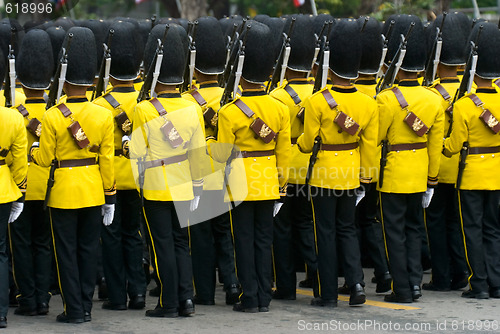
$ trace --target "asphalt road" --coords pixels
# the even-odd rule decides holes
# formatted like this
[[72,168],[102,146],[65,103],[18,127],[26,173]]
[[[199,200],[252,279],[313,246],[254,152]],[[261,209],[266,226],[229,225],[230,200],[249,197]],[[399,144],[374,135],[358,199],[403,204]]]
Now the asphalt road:
[[[50,313],[46,316],[27,317],[14,315],[13,308],[9,310],[7,329],[0,330],[0,334],[15,333],[195,333],[253,333],[257,334],[322,332],[339,333],[500,333],[500,299],[478,300],[464,299],[460,297],[461,291],[443,292],[431,292],[423,291],[424,295],[419,301],[411,304],[392,304],[383,302],[383,295],[375,293],[375,284],[369,282],[372,275],[372,270],[364,270],[367,281],[366,290],[368,299],[366,304],[360,307],[348,307],[348,296],[340,296],[338,308],[331,309],[310,306],[312,291],[307,289],[298,289],[297,301],[272,301],[269,313],[248,314],[233,312],[231,306],[225,306],[222,288],[218,287],[215,306],[196,306],[196,315],[189,318],[146,318],[143,310],[111,311],[101,309],[102,302],[96,300],[92,313],[92,322],[77,325],[56,323],[55,318],[62,310],[61,296],[54,296],[50,303]],[[153,309],[157,302],[156,298],[148,296],[146,309]],[[429,281],[429,274],[424,274],[424,283]]]

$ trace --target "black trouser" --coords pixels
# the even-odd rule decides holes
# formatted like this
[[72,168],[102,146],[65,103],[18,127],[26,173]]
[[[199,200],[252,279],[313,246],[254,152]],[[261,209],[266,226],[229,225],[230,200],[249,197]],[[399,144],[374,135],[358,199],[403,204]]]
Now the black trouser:
[[376,189],[376,184],[374,183],[369,188],[364,197],[356,207],[356,222],[361,234],[359,238],[360,242],[366,242],[365,246],[374,268],[374,274],[377,279],[381,279],[388,270],[387,261],[385,254],[382,232],[382,227],[379,220],[377,219],[378,207],[378,192]]
[[[172,309],[178,308],[180,302],[193,298],[192,269],[192,264],[189,249],[188,228],[181,228],[176,211],[176,208],[173,202],[144,200],[144,214],[153,253],[153,262],[159,278],[160,288],[159,306]],[[189,202],[185,202],[186,210],[189,206]],[[185,203],[175,203],[179,207]]]
[[307,187],[303,185],[289,184],[287,190],[287,196],[283,205],[278,214],[274,220],[274,238],[273,242],[274,266],[276,278],[276,287],[280,294],[287,296],[296,294],[296,278],[293,235],[297,235],[297,244],[299,251],[307,266],[307,271],[315,274],[317,267],[317,261],[314,242],[314,231],[313,227],[311,202],[307,198]]
[[411,299],[411,287],[416,285],[420,286],[423,274],[421,262],[421,245],[422,241],[420,229],[423,225],[422,193],[401,194],[399,193],[388,193],[380,192],[380,200],[383,228],[389,267],[393,280],[393,291],[397,294]]
[[146,287],[145,274],[142,265],[142,251],[143,245],[139,230],[140,226],[141,205],[139,196],[136,190],[119,190],[117,193],[113,223],[109,226],[103,227],[101,232],[103,268],[104,274],[106,280],[109,300],[115,304],[125,304],[127,301],[127,293],[130,298],[140,295],[145,295],[146,291]]
[[500,288],[500,226],[499,213],[500,191],[464,190],[458,192],[459,201],[465,245],[466,256],[471,274],[469,278],[469,283],[472,290],[477,292],[488,291],[488,286],[491,288]]
[[34,309],[41,303],[48,303],[50,299],[50,280],[52,259],[51,242],[51,235],[48,211],[43,211],[43,201],[26,201],[24,205],[23,211],[17,220],[9,226],[12,248],[12,254],[13,272],[19,295],[18,294],[17,299],[20,305]]
[[12,203],[6,203],[4,204],[0,204],[0,317],[6,317],[8,312],[9,304],[9,271],[7,250],[7,246],[8,220],[10,215],[11,207]]
[[97,266],[98,247],[102,221],[100,206],[75,209],[62,209],[50,208],[50,215],[54,244],[54,250],[61,294],[63,300],[65,313],[71,318],[83,318],[85,312],[91,312]]
[[319,281],[319,293],[321,298],[325,300],[337,300],[338,292],[337,243],[342,252],[342,262],[347,286],[353,286],[358,283],[364,286],[359,245],[354,221],[355,219],[355,205],[356,197],[353,190],[335,190],[323,188],[311,187],[316,241]]
[[248,308],[269,306],[272,296],[271,290],[272,268],[273,215],[274,200],[264,200],[262,201],[244,201],[232,210],[232,219],[235,248],[237,275],[242,287],[243,293],[240,299],[244,307]]
[[[238,284],[235,271],[234,251],[231,234],[230,221],[230,214],[227,212],[216,217],[200,223],[190,226],[191,252],[193,267],[194,284],[196,292],[197,298],[204,301],[214,301],[216,280],[215,272],[217,264],[219,268],[219,274],[226,290],[233,284]],[[223,201],[224,192],[219,191],[205,191],[200,201],[199,206],[197,211],[210,213],[210,208],[205,207],[210,205],[217,195]]]
[[457,194],[453,184],[444,184],[440,183],[434,192],[432,200],[429,206],[425,211],[425,218],[428,242],[431,255],[432,273],[432,283],[437,287],[441,289],[449,289],[453,277],[462,275],[467,271],[458,208]]

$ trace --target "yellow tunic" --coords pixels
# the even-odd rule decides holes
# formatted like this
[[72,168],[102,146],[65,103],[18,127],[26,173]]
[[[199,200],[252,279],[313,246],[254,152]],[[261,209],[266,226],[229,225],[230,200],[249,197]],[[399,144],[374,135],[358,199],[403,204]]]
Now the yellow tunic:
[[[375,100],[360,92],[353,86],[333,86],[332,90],[325,88],[316,93],[305,101],[305,119],[304,134],[298,138],[297,144],[303,152],[311,152],[313,147],[315,137],[320,136],[323,144],[340,144],[359,143],[359,147],[351,150],[335,151],[320,150],[310,180],[310,185],[323,188],[345,190],[358,188],[361,182],[370,183],[378,171],[376,156],[378,115]],[[322,91],[328,90],[338,105],[338,110],[346,114],[359,124],[362,131],[357,133],[353,136],[341,130],[334,120],[337,115],[337,111],[330,108]]]
[[[454,104],[454,120],[452,132],[449,138],[445,139],[445,152],[447,156],[458,153],[466,140],[469,144],[469,147],[489,147],[500,146],[500,136],[492,132],[479,117],[483,110],[475,105],[469,97],[465,96]],[[500,178],[498,173],[500,169],[500,153],[492,154],[472,154],[467,156],[460,188],[462,190],[500,190]],[[498,121],[500,118],[500,96],[493,87],[488,89],[482,88],[477,88],[476,94],[484,104],[484,108],[488,109],[495,117]]]
[[[121,105],[115,109],[107,102],[103,96],[96,99],[92,102],[111,111],[113,118],[122,112],[126,113],[129,120],[132,121],[135,107],[137,104],[138,93],[133,86],[117,86],[109,93]],[[114,159],[114,163],[116,183],[117,190],[129,190],[138,189],[132,171],[131,161],[121,154],[117,155],[115,154]],[[122,149],[122,138],[124,134],[121,128],[119,128],[116,120],[114,118],[114,150],[118,150]],[[129,132],[131,132],[131,126]]]
[[[355,81],[354,85],[358,91],[359,91],[365,94],[374,99],[375,99],[376,95],[376,90],[377,82],[375,78],[374,77],[371,79],[359,79]],[[377,162],[378,162],[381,156],[381,147],[380,145],[376,147],[376,150],[374,154]],[[378,182],[379,177],[379,173],[375,173],[372,177],[372,183]]]
[[[130,158],[134,161],[144,157],[146,162],[182,156],[187,154],[187,158],[179,162],[148,168],[145,173],[144,196],[147,200],[156,201],[187,201],[193,199],[193,187],[202,187],[204,174],[210,165],[207,161],[206,147],[201,108],[196,104],[182,98],[180,93],[160,94],[158,99],[167,113],[163,118],[158,112],[150,101],[143,101],[137,105],[132,121],[133,125],[132,139],[130,143]],[[164,137],[161,128],[167,121],[171,122],[182,139],[183,144],[174,149]],[[137,169],[132,170],[137,174]]]
[[[15,93],[15,102],[13,105],[13,106],[17,106],[24,103],[26,99],[26,97],[22,91],[22,89],[16,88]],[[5,91],[4,90],[0,90],[0,106],[4,107],[5,105],[5,94],[4,96]]]
[[420,86],[416,80],[404,80],[399,83],[399,88],[409,105],[408,109],[419,117],[426,126],[430,129],[428,133],[419,138],[404,121],[408,113],[402,110],[393,91],[388,89],[380,93],[376,98],[379,111],[379,142],[387,138],[390,145],[427,142],[427,148],[405,151],[390,151],[387,157],[387,162],[384,172],[384,183],[380,191],[391,193],[414,193],[427,191],[428,180],[436,181],[438,176],[444,129],[444,113],[441,98],[427,88]]
[[5,149],[9,151],[7,157],[0,157],[0,161],[5,161],[6,165],[0,165],[0,184],[2,189],[0,192],[0,203],[2,204],[15,201],[21,197],[26,188],[26,179],[28,167],[27,164],[27,138],[23,118],[18,112],[4,107],[0,107],[0,151]]
[[[32,157],[35,163],[43,167],[49,167],[53,159],[60,161],[66,160],[96,158],[99,164],[87,166],[66,168],[57,168],[55,172],[55,181],[48,205],[50,207],[64,209],[76,209],[101,205],[105,203],[105,195],[112,196],[116,194],[114,171],[114,156],[113,119],[111,114],[108,110],[87,101],[86,96],[67,98],[65,105],[71,110],[73,119],[80,124],[90,142],[89,147],[80,150],[67,128],[72,122],[69,117],[65,117],[57,107],[57,105],[47,110],[42,121],[42,134],[40,138],[40,148],[31,150]],[[99,147],[96,154],[89,150],[95,145]],[[107,200],[111,200],[110,196]]]
[[[457,179],[459,158],[458,154],[449,158],[441,154],[441,158],[439,172],[439,183],[454,184]],[[458,78],[443,78],[438,82],[448,93],[450,95],[451,101],[445,100],[435,87],[437,83],[433,85],[432,91],[434,91],[437,95],[441,97],[441,102],[443,110],[447,110],[453,100],[455,94],[460,85],[460,82]],[[445,121],[443,139],[448,133],[451,122],[451,119],[449,114],[445,111]]]
[[[304,125],[297,115],[303,106],[303,102],[312,95],[313,85],[305,78],[303,79],[293,79],[288,81],[288,85],[297,93],[301,101],[299,104],[295,104],[295,103],[290,95],[284,88],[286,86],[279,87],[272,91],[270,95],[282,102],[288,107],[290,116],[291,134],[292,141],[296,141],[299,136],[304,132]],[[305,178],[309,162],[310,154],[301,153],[297,145],[292,143],[291,146],[291,153],[289,173],[289,183],[294,184],[305,184]]]
[[[208,108],[212,108],[217,114],[220,107],[220,102],[224,89],[218,86],[217,82],[207,82],[200,85],[197,91],[203,97],[207,104],[202,107],[202,112],[205,112]],[[204,183],[203,190],[221,190],[223,187],[223,175],[225,164],[215,161],[210,158],[212,169],[212,173],[204,177]],[[216,134],[214,129],[204,123],[205,125],[205,131],[208,149],[210,152],[210,145],[216,142],[215,139]],[[194,103],[198,104],[194,97],[189,93],[181,95],[186,99]]]
[[[229,149],[212,149],[212,157],[219,162],[226,162],[230,156],[232,148],[242,151],[265,151],[270,150],[275,151],[273,155],[258,157],[237,158],[232,164],[233,168],[228,181],[231,193],[231,200],[238,201],[249,201],[278,199],[284,193],[288,179],[288,170],[290,155],[290,122],[288,108],[282,103],[266,94],[263,89],[243,91],[241,99],[254,113],[256,117],[261,118],[270,129],[277,133],[277,137],[266,144],[259,138],[255,134],[250,128],[253,119],[246,116],[233,102],[226,105],[219,111],[219,116],[217,144]],[[246,181],[246,187],[243,186]]]
[[[44,200],[46,191],[47,183],[49,176],[49,168],[39,166],[32,162],[28,163],[28,179],[26,193],[26,201],[37,200]],[[41,122],[46,110],[45,108],[46,104],[43,98],[27,98],[23,105],[29,113],[29,116],[24,118],[25,127],[29,124],[29,119],[35,118]],[[39,141],[39,138],[34,135],[29,131],[26,130],[27,134],[28,142],[27,154],[34,141]],[[15,107],[14,110],[18,111]]]

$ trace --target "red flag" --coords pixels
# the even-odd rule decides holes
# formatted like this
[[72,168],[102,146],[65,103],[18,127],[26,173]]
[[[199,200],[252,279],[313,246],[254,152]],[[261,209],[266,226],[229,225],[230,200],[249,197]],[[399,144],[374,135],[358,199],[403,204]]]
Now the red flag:
[[306,0],[293,0],[295,7],[302,7],[300,6],[304,5],[305,1]]

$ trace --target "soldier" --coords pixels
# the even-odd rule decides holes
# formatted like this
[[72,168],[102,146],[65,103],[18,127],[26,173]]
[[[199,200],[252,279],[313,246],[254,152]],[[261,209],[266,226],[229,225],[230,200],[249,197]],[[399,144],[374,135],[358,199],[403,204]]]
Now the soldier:
[[357,197],[355,190],[372,181],[374,171],[377,130],[377,116],[375,102],[363,93],[358,92],[350,81],[357,78],[361,54],[360,30],[356,21],[351,19],[336,22],[329,38],[330,47],[333,51],[329,58],[329,76],[333,84],[332,89],[324,87],[308,99],[304,104],[305,112],[304,134],[298,138],[297,145],[302,152],[308,153],[314,150],[313,157],[318,159],[310,177],[310,190],[315,230],[315,239],[318,262],[319,297],[313,299],[310,305],[332,307],[336,307],[338,294],[337,248],[341,249],[346,282],[351,289],[349,305],[362,305],[366,300],[358,242],[354,223],[356,201],[364,195],[362,190]]
[[[376,184],[379,176],[375,173],[371,183],[365,196],[360,202],[356,208],[356,220],[361,233],[360,245],[366,244],[366,248],[367,254],[372,262],[374,267],[374,278],[376,282],[376,293],[382,293],[390,290],[391,278],[388,269],[383,243],[382,230],[378,214],[378,193],[376,188]],[[357,90],[373,98],[376,96],[376,76],[380,68],[383,47],[381,25],[375,18],[362,17],[357,20],[361,30],[362,48],[362,53],[359,72],[359,77],[354,84]],[[375,156],[380,158],[380,151],[378,147]]]
[[[497,156],[500,145],[499,131],[500,105],[499,95],[492,86],[492,79],[500,77],[500,65],[496,52],[500,46],[500,32],[495,24],[483,22],[473,28],[471,35],[477,46],[477,66],[473,80],[478,85],[475,94],[468,94],[454,104],[453,117],[453,129],[449,138],[445,140],[443,153],[448,157],[464,149],[466,153],[461,156],[461,163],[466,167],[458,171],[462,178],[457,180],[458,202],[467,262],[470,270],[469,282],[470,290],[462,292],[462,297],[469,298],[485,299],[489,297],[500,298],[500,264],[498,255],[500,251],[500,229],[499,225],[500,179],[498,175],[499,166]],[[477,39],[479,29],[483,30]]]
[[[43,121],[39,147],[35,142],[30,150],[33,162],[43,167],[51,167],[51,177],[54,181],[48,201],[49,210],[59,282],[65,311],[56,317],[58,322],[79,323],[91,320],[91,312],[97,266],[97,255],[101,221],[107,226],[112,222],[116,192],[113,163],[114,148],[113,139],[113,119],[109,110],[90,103],[85,96],[88,87],[92,85],[96,66],[96,47],[92,31],[86,28],[74,27],[69,30],[64,44],[67,51],[67,74],[65,78],[64,89],[67,95],[67,102],[58,104],[46,111]],[[54,78],[54,83],[58,83],[58,78]]]
[[[459,161],[457,154],[449,159],[442,154],[439,172],[439,182],[425,216],[427,236],[431,255],[432,275],[431,281],[422,285],[423,290],[443,291],[461,289],[467,285],[467,267],[465,259],[457,203],[457,195],[455,189],[455,183],[457,179]],[[454,96],[460,85],[460,81],[457,75],[458,67],[465,64],[466,60],[465,52],[471,25],[467,16],[462,13],[451,13],[446,16],[442,29],[442,48],[437,69],[439,81],[433,85],[433,90],[441,97],[441,101],[445,114],[444,137],[448,136],[451,131],[451,115]],[[431,25],[430,46],[434,43],[437,28],[441,27],[444,15],[439,15]]]
[[[9,230],[11,239],[12,249],[13,274],[19,293],[17,297],[20,306],[15,310],[15,314],[22,315],[48,314],[50,296],[51,252],[51,238],[48,212],[43,210],[43,205],[49,173],[49,168],[39,166],[31,163],[28,170],[29,174],[24,211],[16,222]],[[49,36],[44,30],[33,29],[24,37],[16,62],[17,74],[27,98],[24,104],[19,105],[16,109],[24,118],[29,147],[34,142],[38,141],[41,134],[41,121],[45,112],[44,90],[49,87],[54,70],[53,55]]]
[[[0,107],[0,174],[2,191],[0,195],[0,328],[7,328],[7,315],[9,304],[9,274],[7,250],[8,241],[7,237],[8,229],[8,223],[11,223],[17,219],[23,210],[24,194],[26,189],[27,161],[27,140],[23,117],[16,111],[4,107]],[[5,74],[5,66],[3,54],[0,51],[0,78]]]
[[[232,159],[231,172],[228,177],[231,201],[242,202],[232,210],[232,226],[235,248],[237,272],[242,288],[241,302],[234,305],[233,310],[243,312],[268,312],[271,299],[271,270],[272,262],[271,249],[273,234],[273,208],[277,209],[275,201],[286,194],[286,187],[288,176],[288,163],[290,152],[290,135],[289,112],[284,104],[267,95],[262,84],[269,78],[274,61],[274,54],[267,47],[272,31],[265,25],[255,21],[247,21],[242,40],[246,41],[245,54],[242,71],[241,84],[243,91],[241,97],[226,105],[219,112],[217,140],[219,145],[237,146],[232,153],[230,149],[211,151],[215,160],[222,162]],[[236,183],[245,184],[245,189],[237,189],[231,185]]]
[[[223,173],[224,165],[212,160],[214,166],[212,175],[208,176],[204,179],[204,191],[198,210],[194,212],[192,218],[203,222],[190,226],[191,252],[193,264],[194,283],[196,294],[194,301],[196,304],[213,305],[215,293],[215,268],[217,263],[226,294],[226,304],[233,304],[238,301],[240,290],[235,271],[233,246],[231,237],[229,207],[228,202],[224,204]],[[223,34],[218,21],[212,17],[197,18],[198,23],[195,41],[196,45],[196,59],[194,75],[200,88],[182,96],[187,99],[200,105],[204,114],[204,121],[207,145],[214,141],[216,133],[217,115],[223,90],[217,83],[217,75],[223,74],[226,58],[226,52]],[[206,220],[207,215],[214,218]],[[202,217],[196,217],[198,211]]]
[[141,309],[145,307],[146,280],[142,265],[142,240],[139,232],[141,211],[139,196],[137,192],[130,162],[123,154],[122,145],[122,136],[131,134],[132,127],[131,121],[137,101],[138,93],[134,88],[133,81],[137,78],[142,57],[139,47],[140,38],[132,23],[121,21],[115,21],[110,27],[111,38],[104,39],[112,41],[109,47],[111,60],[109,80],[113,88],[110,92],[94,100],[93,103],[106,108],[112,112],[114,119],[114,162],[117,191],[115,212],[113,224],[103,228],[101,232],[103,267],[106,282],[109,301],[103,303],[103,309],[120,310],[127,310],[127,292],[129,297],[128,309]]
[[[169,26],[167,36],[163,37],[167,26],[159,23],[152,30],[147,43],[144,60],[146,71],[155,72],[156,86],[151,87],[151,92],[156,92],[157,98],[142,101],[137,106],[132,119],[133,129],[130,151],[133,166],[139,161],[139,186],[144,197],[143,212],[151,242],[153,263],[159,277],[160,295],[155,309],[146,311],[146,317],[163,317],[192,316],[195,311],[193,301],[192,264],[190,255],[186,212],[196,209],[203,186],[202,169],[206,151],[202,112],[198,105],[182,98],[177,87],[183,82],[183,74],[188,52],[188,40],[186,32],[182,27],[175,24]],[[163,49],[163,57],[156,56]]]
[[[276,289],[273,293],[273,299],[279,299],[296,300],[296,279],[293,242],[292,235],[296,235],[300,253],[306,264],[308,272],[316,277],[317,264],[316,255],[314,249],[314,233],[313,229],[311,205],[307,198],[307,190],[304,183],[310,154],[301,153],[296,145],[298,137],[304,132],[304,114],[303,103],[312,93],[313,87],[306,77],[312,66],[315,48],[314,34],[312,22],[307,16],[294,16],[295,20],[293,32],[290,38],[290,53],[285,76],[287,83],[271,92],[271,96],[284,103],[289,109],[291,132],[291,151],[289,177],[286,199],[279,213],[274,220],[274,233],[273,246],[274,264],[276,279]],[[291,16],[287,22],[285,29],[286,32],[291,23]],[[281,67],[281,63],[276,66]]]
[[442,106],[438,96],[420,85],[417,80],[417,73],[423,71],[426,59],[425,44],[425,37],[422,24],[418,16],[398,15],[389,41],[386,61],[393,59],[400,46],[401,34],[406,35],[412,23],[414,27],[409,38],[404,59],[397,75],[399,86],[383,90],[377,97],[379,112],[379,142],[386,139],[389,153],[381,158],[387,159],[386,167],[382,170],[383,184],[379,178],[380,203],[385,242],[390,272],[393,279],[393,294],[385,296],[385,301],[394,302],[410,303],[421,296],[420,286],[422,277],[421,254],[421,235],[420,230],[423,226],[423,217],[422,206],[426,208],[432,197],[433,187],[437,185],[437,177],[439,169],[439,154],[443,134],[444,118]]

